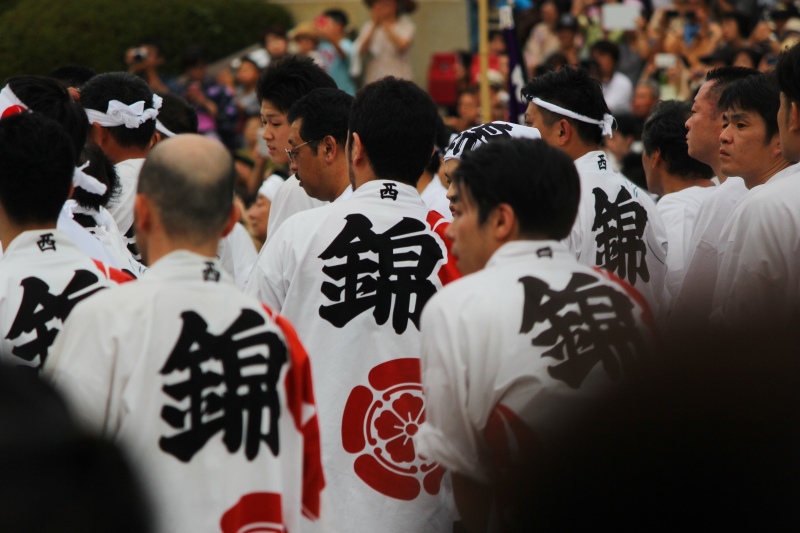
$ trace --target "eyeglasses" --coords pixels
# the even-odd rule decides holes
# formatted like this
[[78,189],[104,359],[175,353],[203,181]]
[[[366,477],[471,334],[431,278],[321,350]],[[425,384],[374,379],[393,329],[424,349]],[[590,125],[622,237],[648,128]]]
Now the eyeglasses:
[[298,149],[308,144],[317,141],[310,140],[296,146],[292,149],[284,149],[291,164],[294,164],[297,156]]

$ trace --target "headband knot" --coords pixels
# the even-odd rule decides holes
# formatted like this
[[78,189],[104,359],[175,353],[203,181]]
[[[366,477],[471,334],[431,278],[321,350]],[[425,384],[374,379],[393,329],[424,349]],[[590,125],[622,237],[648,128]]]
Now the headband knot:
[[162,104],[162,98],[156,94],[153,94],[152,102],[153,107],[145,109],[145,101],[139,101],[129,105],[116,100],[110,100],[106,113],[91,109],[86,109],[86,113],[90,123],[96,123],[104,127],[114,127],[123,125],[129,129],[136,129],[148,120],[155,119]]
[[534,96],[530,101],[538,106],[558,114],[586,123],[598,125],[601,128],[603,136],[613,137],[613,125],[615,120],[612,115],[605,113],[602,120],[598,120],[582,115],[559,106],[542,100]]
[[85,173],[84,171],[89,165],[89,160],[81,166],[75,168],[72,181],[74,186],[82,189],[90,193],[101,195],[105,194],[107,190],[107,186],[92,176]]

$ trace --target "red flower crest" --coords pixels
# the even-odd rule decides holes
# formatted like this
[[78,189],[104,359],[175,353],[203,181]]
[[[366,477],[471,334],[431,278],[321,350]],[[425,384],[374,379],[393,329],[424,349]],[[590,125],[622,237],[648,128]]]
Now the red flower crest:
[[407,358],[382,363],[371,370],[369,376],[369,387],[359,385],[352,390],[345,408],[342,426],[342,438],[344,449],[350,453],[359,454],[354,463],[354,469],[359,478],[376,491],[393,498],[404,500],[413,500],[420,494],[423,487],[427,493],[434,495],[439,492],[444,469],[436,463],[421,456],[417,453],[412,439],[425,419],[424,403],[420,378],[419,359]]

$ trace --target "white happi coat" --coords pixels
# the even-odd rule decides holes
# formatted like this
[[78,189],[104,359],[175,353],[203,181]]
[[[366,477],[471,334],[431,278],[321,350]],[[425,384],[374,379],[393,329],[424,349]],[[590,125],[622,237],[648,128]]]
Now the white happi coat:
[[565,243],[575,254],[581,264],[604,267],[633,286],[646,298],[653,312],[658,314],[666,272],[667,242],[666,232],[655,204],[646,192],[612,170],[603,151],[592,151],[574,161],[580,177],[581,195],[576,221]]
[[297,213],[327,204],[326,202],[310,197],[300,185],[298,179],[293,175],[287,178],[276,194],[272,202],[268,219],[267,232],[267,237],[266,242],[270,240],[278,229],[288,218]]
[[438,175],[434,175],[431,181],[422,192],[420,195],[429,209],[437,212],[443,216],[448,221],[453,221],[453,216],[449,208],[449,201],[446,197],[447,189],[442,183]]
[[77,307],[71,320],[66,322],[44,371],[66,397],[79,419],[127,449],[150,492],[161,532],[213,531],[232,532],[253,531],[254,524],[272,524],[270,531],[300,531],[301,513],[312,519],[319,515],[319,498],[324,483],[320,464],[318,430],[309,364],[304,350],[289,323],[234,287],[217,260],[178,250],[158,260],[139,282],[102,294],[100,298]]
[[375,180],[361,185],[346,202],[337,202],[295,215],[284,223],[262,250],[246,290],[292,320],[311,357],[318,398],[325,473],[328,482],[334,532],[441,532],[453,527],[451,496],[442,481],[443,469],[419,455],[410,438],[425,413],[419,374],[419,320],[422,304],[449,279],[458,277],[441,234],[447,224],[439,214],[428,210],[414,187],[393,181]]
[[239,289],[243,290],[248,279],[251,270],[256,261],[258,252],[254,243],[245,227],[240,223],[236,223],[230,233],[219,241],[217,256],[226,272],[233,278],[235,284]]
[[749,324],[756,320],[769,324],[784,324],[798,317],[800,309],[800,164],[795,164],[775,174],[764,184],[754,188],[737,206],[725,224],[718,256],[719,273],[714,294],[712,315],[718,313],[723,322],[730,326]]
[[703,187],[695,186],[664,195],[656,205],[665,228],[668,241],[667,267],[661,311],[662,317],[667,315],[678,292],[684,276],[689,245],[691,241],[693,228],[702,203],[714,191],[714,187]]
[[736,206],[748,192],[742,177],[729,177],[714,189],[701,205],[693,228],[691,241],[686,251],[684,274],[677,293],[673,299],[671,312],[668,321],[668,330],[679,330],[687,326],[707,321],[712,309],[712,300],[717,278],[717,256],[724,224]]
[[[651,358],[653,318],[642,296],[627,284],[603,270],[579,264],[569,250],[559,241],[523,241],[508,242],[495,252],[484,269],[447,286],[433,298],[423,312],[422,335],[422,378],[428,416],[415,438],[422,454],[435,459],[452,471],[484,483],[491,483],[491,456],[501,463],[498,468],[524,460],[533,442],[552,443],[560,427],[569,426],[570,417],[621,380],[641,372],[645,358]],[[517,450],[511,457],[502,449]]]
[[24,231],[9,243],[0,262],[0,355],[6,363],[39,369],[52,351],[52,344],[62,325],[76,304],[102,290],[118,283],[131,280],[131,277],[83,254],[64,233],[56,229]]

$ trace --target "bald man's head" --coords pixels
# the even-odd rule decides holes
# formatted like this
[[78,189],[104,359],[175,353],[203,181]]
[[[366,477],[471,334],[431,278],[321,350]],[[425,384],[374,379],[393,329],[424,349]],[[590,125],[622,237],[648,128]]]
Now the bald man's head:
[[165,140],[157,145],[149,154],[141,170],[137,192],[150,199],[159,214],[163,227],[169,238],[187,240],[194,243],[201,243],[213,239],[219,239],[230,215],[234,191],[234,170],[232,157],[220,143],[199,135],[186,134]]

